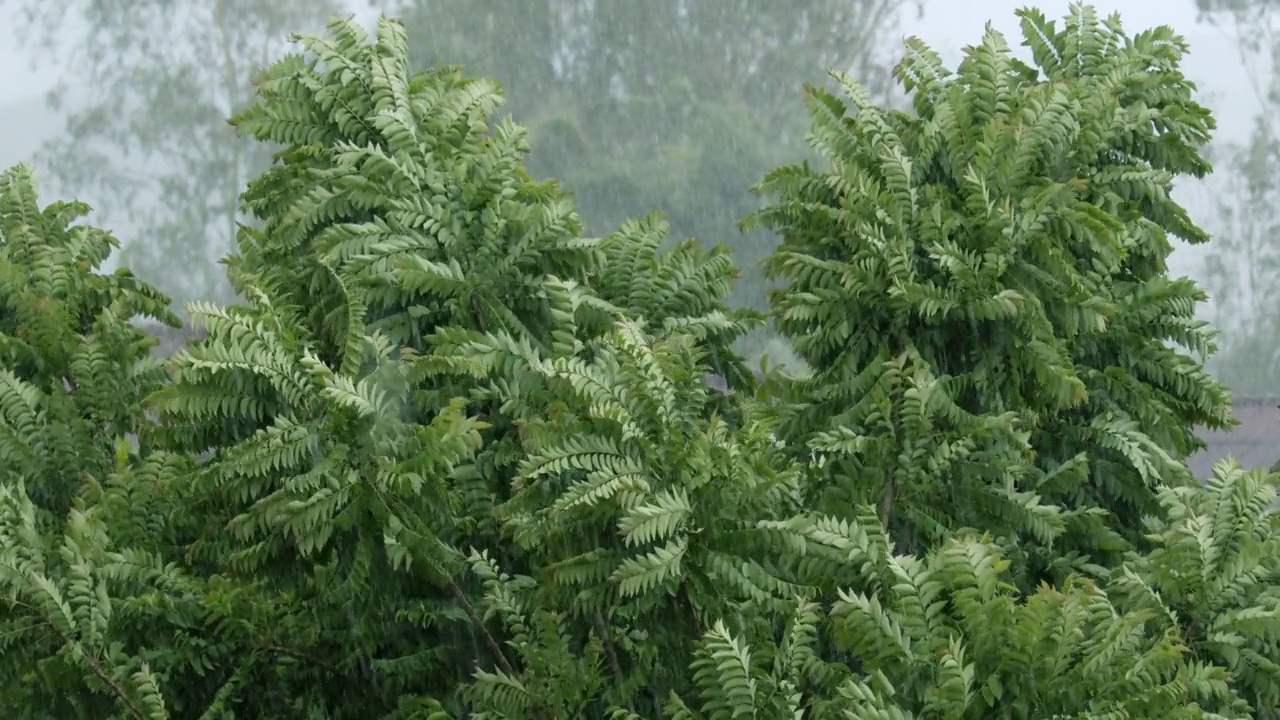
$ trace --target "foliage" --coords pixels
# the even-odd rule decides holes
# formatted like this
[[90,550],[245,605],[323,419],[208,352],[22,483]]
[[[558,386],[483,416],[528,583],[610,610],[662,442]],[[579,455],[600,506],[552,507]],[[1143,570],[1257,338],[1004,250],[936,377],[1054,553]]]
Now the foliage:
[[1196,662],[1215,664],[1229,671],[1258,718],[1280,718],[1280,689],[1274,679],[1280,676],[1280,546],[1280,515],[1275,510],[1280,491],[1276,476],[1257,469],[1246,473],[1233,463],[1220,463],[1202,488],[1179,487],[1162,489],[1161,498],[1169,519],[1148,529],[1158,548],[1126,566],[1114,579],[1115,595],[1124,595],[1136,610],[1158,620],[1162,631],[1174,634],[1193,651]]
[[4,389],[3,412],[8,430],[0,471],[6,482],[27,479],[40,507],[60,519],[68,509],[79,475],[97,476],[111,469],[115,458],[110,446],[140,429],[142,397],[161,386],[165,369],[147,357],[151,338],[126,322],[135,315],[144,315],[175,326],[180,322],[167,310],[167,298],[123,269],[107,276],[95,273],[119,242],[104,230],[72,224],[89,211],[83,203],[56,203],[41,209],[31,166],[19,165],[0,176],[0,365],[0,384]]
[[[455,67],[412,74],[400,23],[383,18],[371,37],[348,19],[258,76],[259,99],[234,125],[263,143],[284,147],[242,196],[255,224],[242,226],[228,273],[243,300],[190,306],[206,335],[162,366],[128,320],[138,312],[171,321],[165,297],[123,272],[94,274],[112,243],[105,232],[68,224],[85,207],[39,208],[28,168],[0,181],[0,296],[8,398],[0,402],[0,451],[10,460],[0,483],[0,701],[25,717],[169,717],[449,718],[1275,718],[1280,683],[1277,476],[1223,464],[1204,486],[1191,483],[1177,457],[1183,423],[1218,412],[1216,391],[1192,359],[1182,386],[1160,387],[1142,365],[1124,367],[1147,383],[1126,396],[1120,372],[1126,357],[1153,357],[1151,334],[1132,325],[1186,317],[1136,302],[1161,285],[1163,249],[1156,219],[1179,216],[1159,192],[1163,176],[1128,169],[1148,201],[1133,200],[1098,167],[1096,206],[1055,195],[1039,209],[1061,219],[1014,248],[999,214],[955,181],[941,154],[918,195],[939,203],[933,220],[890,191],[870,192],[888,221],[937,239],[933,256],[896,249],[883,265],[963,267],[942,261],[985,241],[1005,274],[977,269],[927,297],[942,314],[984,307],[980,294],[1014,288],[1003,332],[1057,353],[1066,382],[1089,392],[1082,409],[1045,377],[1038,388],[993,370],[943,364],[941,344],[961,342],[952,322],[925,323],[920,288],[900,279],[898,289],[858,308],[862,321],[900,346],[851,374],[851,359],[803,344],[816,372],[811,382],[771,375],[757,384],[731,346],[761,318],[726,303],[736,271],[724,247],[667,246],[667,226],[655,215],[585,238],[570,198],[553,182],[533,182],[524,168],[524,130],[491,115],[502,99],[492,81],[464,77]],[[906,116],[868,111],[846,120],[837,107],[814,134],[841,151],[848,181],[782,170],[796,196],[759,217],[789,220],[779,267],[832,269],[839,258],[818,257],[813,233],[844,211],[847,228],[869,230],[873,209],[846,193],[922,137]],[[1088,445],[1089,413],[1134,401],[1127,433],[1170,457],[1151,464],[1141,523],[1104,562],[1085,563],[1072,546],[1120,536],[1127,509],[1084,494],[1055,491],[1041,427],[1119,484],[1133,480],[1106,444]],[[1097,129],[1112,96],[1114,126],[1128,123],[1118,97],[1065,84],[1009,86],[1005,101],[1032,116],[1039,93],[1060,97],[1066,126]],[[876,496],[853,488],[838,472],[894,477],[917,494],[895,497],[895,516],[951,503],[938,530],[907,536]],[[1071,238],[1126,245],[1111,264],[1065,254],[1067,220],[1091,220]],[[1004,190],[1008,208],[1032,204],[1052,183],[989,173],[988,186]],[[1071,302],[1108,319],[1106,326],[1065,332]],[[960,70],[976,77],[1000,40],[993,34]],[[968,153],[975,168],[986,145],[936,142],[939,152]],[[1067,258],[1037,276],[1028,259],[1034,249]],[[843,248],[868,277],[879,266],[854,242]],[[801,277],[795,296],[819,295],[817,272]],[[1108,302],[1066,294],[1066,275]],[[960,107],[959,90],[937,89],[937,107]],[[862,434],[815,417],[862,418]],[[733,392],[712,391],[703,378],[725,375]],[[51,450],[50,465],[20,454],[27,447]],[[840,201],[798,194],[835,186]],[[833,107],[833,97],[814,91],[812,108]],[[794,327],[799,303],[778,316]]]
[[[165,491],[181,477],[188,464],[181,456],[141,455],[129,440],[144,428],[143,399],[165,382],[165,370],[148,352],[154,340],[128,322],[137,314],[178,326],[164,296],[123,269],[107,276],[96,272],[119,242],[106,231],[73,223],[89,211],[85,204],[57,202],[40,208],[31,166],[19,165],[0,174],[0,434],[0,598],[1,706],[20,709],[24,717],[105,717],[116,701],[91,695],[105,691],[149,718],[163,707],[153,667],[137,650],[153,641],[155,624],[199,609],[177,598],[167,607],[155,603],[154,593],[131,594],[138,584],[180,582],[153,550],[172,543],[175,529],[165,520],[172,506]],[[179,666],[165,665],[175,679],[196,682]],[[130,544],[120,552],[109,545],[110,533]]]
[[913,39],[895,74],[911,94],[914,113],[883,111],[848,75],[835,74],[853,107],[821,88],[809,89],[813,145],[831,164],[821,171],[806,164],[773,171],[758,187],[776,201],[748,220],[777,230],[785,240],[768,267],[788,288],[773,295],[777,326],[813,370],[813,377],[794,383],[789,426],[825,465],[815,488],[817,507],[831,513],[864,502],[878,504],[905,548],[925,548],[960,527],[990,529],[1033,567],[1110,565],[1138,535],[1141,518],[1159,513],[1158,488],[1192,481],[1181,460],[1200,446],[1192,428],[1227,426],[1229,396],[1187,352],[1211,353],[1213,336],[1193,315],[1204,294],[1189,280],[1167,275],[1170,235],[1200,243],[1208,237],[1168,195],[1172,180],[1180,174],[1203,175],[1210,167],[1198,153],[1214,124],[1178,68],[1186,43],[1166,27],[1128,36],[1115,17],[1102,22],[1090,6],[1076,4],[1059,29],[1036,10],[1018,11],[1034,66],[1013,58],[1004,38],[991,28],[954,72],[943,66],[934,50]]

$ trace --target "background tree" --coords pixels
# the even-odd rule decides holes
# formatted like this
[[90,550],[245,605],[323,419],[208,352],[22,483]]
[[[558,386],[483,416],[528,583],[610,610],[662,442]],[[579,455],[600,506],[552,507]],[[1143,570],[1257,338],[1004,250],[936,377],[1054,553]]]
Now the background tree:
[[21,5],[23,21],[11,28],[14,36],[29,45],[37,62],[51,56],[63,58],[69,73],[49,95],[50,102],[66,111],[66,129],[42,149],[41,161],[50,167],[55,188],[71,188],[105,209],[106,220],[130,230],[133,240],[121,252],[122,261],[179,303],[198,298],[228,298],[229,288],[216,261],[232,249],[238,220],[238,196],[247,180],[268,166],[272,147],[238,138],[225,119],[253,100],[252,73],[287,49],[287,34],[317,27],[341,7],[336,0],[200,0],[118,2],[79,0],[52,3],[35,0],[0,0],[5,5]]
[[1275,396],[1280,390],[1280,289],[1274,280],[1280,268],[1280,177],[1276,169],[1280,164],[1280,53],[1280,4],[1269,0],[1197,0],[1201,21],[1218,27],[1234,39],[1244,68],[1244,85],[1260,106],[1250,136],[1243,142],[1221,142],[1215,149],[1220,158],[1216,237],[1205,264],[1205,278],[1214,300],[1214,322],[1221,328],[1221,353],[1209,365],[1216,375],[1236,393],[1247,396]]

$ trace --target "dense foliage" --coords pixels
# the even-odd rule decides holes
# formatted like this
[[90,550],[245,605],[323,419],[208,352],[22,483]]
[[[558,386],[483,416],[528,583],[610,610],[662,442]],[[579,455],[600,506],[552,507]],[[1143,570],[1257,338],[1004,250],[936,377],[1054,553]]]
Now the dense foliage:
[[[1038,68],[1019,63],[994,31],[952,72],[916,40],[896,74],[915,99],[912,111],[880,111],[852,79],[839,78],[854,111],[827,90],[809,88],[813,145],[830,166],[781,168],[760,184],[773,203],[753,218],[784,236],[768,267],[789,285],[774,298],[774,317],[814,372],[756,378],[732,348],[762,317],[727,304],[736,270],[724,249],[670,242],[659,216],[627,222],[605,237],[585,237],[574,205],[557,184],[528,177],[524,129],[491,119],[501,100],[495,84],[448,67],[412,74],[403,26],[383,18],[372,36],[345,19],[257,76],[258,102],[232,120],[241,133],[283,149],[241,197],[256,222],[242,226],[227,271],[243,302],[190,308],[205,335],[164,363],[129,319],[142,313],[176,325],[161,295],[126,272],[98,273],[115,239],[77,221],[82,204],[40,206],[30,168],[18,166],[0,180],[0,454],[0,704],[24,718],[304,717],[309,718],[1280,718],[1280,547],[1276,476],[1223,463],[1210,478],[1191,479],[1184,463],[1197,424],[1227,425],[1229,397],[1180,346],[1210,353],[1209,334],[1191,319],[1199,290],[1167,274],[1168,235],[1203,236],[1167,195],[1175,175],[1209,171],[1197,152],[1213,124],[1177,67],[1185,44],[1165,28],[1131,36],[1077,4],[1060,30],[1031,9],[1020,14]],[[727,377],[731,393],[706,387],[710,372]]]
[[[1199,243],[1208,238],[1168,196],[1172,178],[1209,170],[1197,150],[1207,141],[1213,121],[1177,68],[1185,45],[1166,27],[1128,38],[1081,7],[1059,31],[1035,10],[1019,13],[1035,67],[1012,58],[1004,39],[991,29],[952,75],[932,50],[913,40],[895,73],[912,94],[914,112],[883,112],[848,76],[838,76],[856,109],[851,117],[842,100],[817,88],[810,91],[814,144],[830,162],[829,168],[787,167],[773,172],[760,186],[779,201],[751,218],[782,233],[785,241],[768,266],[789,284],[775,295],[777,325],[816,373],[803,383],[800,408],[789,431],[828,456],[819,507],[835,512],[875,499],[905,549],[920,550],[960,525],[988,529],[1017,540],[1021,552],[1053,542],[1052,561],[1065,561],[1071,551],[1110,555],[1140,537],[1139,518],[1158,513],[1156,480],[1175,485],[1191,481],[1180,460],[1199,447],[1193,426],[1223,427],[1229,422],[1229,395],[1183,347],[1207,356],[1213,337],[1193,313],[1203,294],[1190,279],[1168,277],[1170,235]],[[940,470],[953,478],[939,485]]]

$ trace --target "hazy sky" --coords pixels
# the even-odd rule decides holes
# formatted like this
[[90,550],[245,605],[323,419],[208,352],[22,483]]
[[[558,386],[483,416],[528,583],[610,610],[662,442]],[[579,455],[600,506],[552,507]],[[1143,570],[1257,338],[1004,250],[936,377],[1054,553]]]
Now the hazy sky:
[[[927,16],[917,22],[912,12],[904,25],[906,32],[920,36],[932,44],[946,56],[957,56],[960,48],[979,39],[985,22],[992,21],[995,27],[1014,39],[1019,35],[1014,10],[1029,4],[1038,7],[1051,17],[1058,17],[1066,12],[1068,0],[1043,0],[1029,3],[1024,0],[983,0],[979,3],[957,2],[953,0],[926,0]],[[1239,62],[1231,43],[1214,30],[1197,25],[1193,0],[1096,0],[1093,4],[1104,12],[1119,11],[1128,27],[1135,30],[1162,23],[1169,24],[1191,39],[1196,61],[1195,75],[1203,75],[1207,78],[1229,76],[1232,66],[1238,66]],[[43,63],[39,69],[32,69],[28,52],[7,35],[0,38],[0,104],[41,94],[53,84],[61,70],[56,61]],[[16,3],[0,3],[0,29],[9,26],[19,11]],[[352,3],[354,11],[361,15],[376,13],[366,2]]]
[[[42,64],[41,68],[33,68],[28,50],[20,45],[7,30],[0,30],[0,105],[41,94],[50,89],[60,76],[61,67],[54,63]],[[12,3],[0,4],[0,28],[7,28],[14,23],[18,10]]]
[[[1218,112],[1223,134],[1233,136],[1246,130],[1257,104],[1247,92],[1240,92],[1229,86],[1241,66],[1234,42],[1220,30],[1196,23],[1194,0],[1096,0],[1093,4],[1102,12],[1119,11],[1128,28],[1136,30],[1163,23],[1171,25],[1191,40],[1193,57],[1188,64],[1189,75],[1202,83],[1202,87],[1215,95],[1213,105]],[[1064,14],[1069,0],[1045,0],[1029,3],[1024,0],[982,0],[981,4],[948,0],[926,0],[926,16],[918,21],[912,11],[904,24],[904,32],[921,36],[950,60],[958,59],[961,47],[979,40],[986,22],[990,21],[1016,45],[1019,32],[1014,10],[1032,3],[1054,19]],[[0,36],[0,105],[40,95],[51,87],[63,70],[55,60],[43,60],[39,68],[33,68],[27,51],[10,36]],[[9,26],[18,12],[18,3],[0,3],[0,29]],[[367,2],[352,2],[353,11],[362,16],[376,14],[377,8],[370,10]]]
[[[1231,84],[1238,81],[1241,64],[1234,42],[1224,31],[1197,23],[1193,0],[1095,0],[1094,4],[1102,13],[1119,12],[1130,30],[1137,30],[1164,23],[1172,26],[1191,40],[1192,50],[1187,72],[1211,95],[1211,104],[1217,112],[1221,136],[1234,137],[1246,132],[1258,105],[1251,92]],[[917,19],[912,11],[904,21],[904,33],[919,35],[952,62],[958,59],[962,47],[978,41],[988,20],[1010,38],[1012,46],[1018,44],[1019,30],[1014,10],[1029,4],[1038,7],[1052,18],[1061,17],[1067,10],[1069,0],[1044,0],[1029,3],[1025,0],[983,0],[979,3],[950,0],[927,0],[924,19]],[[0,30],[0,105],[41,95],[55,83],[63,68],[55,61],[42,61],[40,67],[33,69],[27,50]],[[21,3],[0,3],[0,29],[9,26]],[[362,16],[371,16],[379,12],[377,6],[370,10],[370,3],[352,1],[352,11]]]
[[[1094,4],[1102,13],[1119,12],[1128,30],[1135,31],[1167,23],[1189,39],[1193,51],[1185,69],[1206,94],[1206,102],[1214,109],[1219,123],[1219,139],[1244,139],[1260,104],[1244,79],[1237,44],[1227,31],[1197,23],[1194,0],[1095,0]],[[986,22],[991,21],[1017,48],[1020,36],[1015,10],[1031,3],[1052,18],[1060,18],[1068,8],[1069,0],[1044,0],[1029,3],[1025,0],[983,0],[979,2],[961,2],[954,0],[926,0],[926,15],[920,20],[910,11],[903,24],[903,33],[921,36],[951,63],[958,61],[963,46],[979,42]],[[45,62],[37,69],[33,68],[26,50],[8,36],[0,36],[0,107],[15,101],[38,98],[53,85],[63,70],[56,62]],[[1205,187],[1182,185],[1177,193],[1193,215],[1203,220],[1212,207],[1209,191]],[[1200,260],[1198,251],[1181,251],[1174,257],[1175,272],[1193,272]],[[370,20],[380,9],[363,0],[352,2],[352,12]],[[13,2],[0,3],[0,29],[10,25],[10,19],[17,11]]]

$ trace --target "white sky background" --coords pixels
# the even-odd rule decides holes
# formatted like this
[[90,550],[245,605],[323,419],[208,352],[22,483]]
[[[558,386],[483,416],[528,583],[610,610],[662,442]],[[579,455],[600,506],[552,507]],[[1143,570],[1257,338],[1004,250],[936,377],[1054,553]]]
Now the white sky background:
[[[1233,38],[1224,30],[1196,22],[1195,0],[1093,0],[1100,13],[1119,12],[1128,30],[1135,31],[1166,23],[1190,40],[1191,54],[1186,63],[1187,74],[1201,86],[1207,104],[1214,109],[1219,124],[1218,139],[1243,141],[1260,106],[1243,73],[1243,66]],[[913,9],[903,21],[903,34],[919,35],[952,64],[959,60],[963,46],[980,42],[985,23],[989,21],[1017,47],[1021,39],[1015,9],[1028,5],[1036,6],[1051,18],[1062,18],[1070,0],[926,0],[926,16],[918,20]],[[64,68],[46,59],[41,67],[33,68],[27,49],[19,45],[7,30],[19,9],[11,2],[0,2],[0,139],[8,135],[3,108],[9,104],[37,100],[57,82]],[[1176,194],[1201,223],[1210,226],[1211,199],[1207,187],[1183,186]],[[1174,272],[1196,275],[1201,255],[1195,248],[1180,249],[1174,258]],[[352,9],[359,17],[371,19],[379,11],[366,0],[351,1]]]
[[[1094,0],[1093,4],[1103,13],[1118,11],[1130,32],[1161,24],[1169,24],[1191,41],[1192,54],[1187,63],[1188,74],[1209,93],[1221,127],[1220,134],[1234,137],[1246,132],[1258,105],[1248,88],[1231,86],[1239,80],[1241,65],[1234,41],[1221,30],[1197,23],[1193,0]],[[910,11],[903,24],[904,34],[919,35],[951,62],[958,61],[962,47],[980,41],[985,23],[989,21],[1017,46],[1020,33],[1014,11],[1029,4],[1038,7],[1051,18],[1060,18],[1067,10],[1069,0],[984,0],[966,2],[962,0],[927,0],[925,18],[919,19]],[[6,30],[19,12],[17,4],[0,3],[0,106],[36,97],[50,89],[61,75],[62,66],[46,58],[38,68],[33,68],[27,49],[19,45]],[[378,13],[365,2],[352,2],[353,12],[365,19]]]

